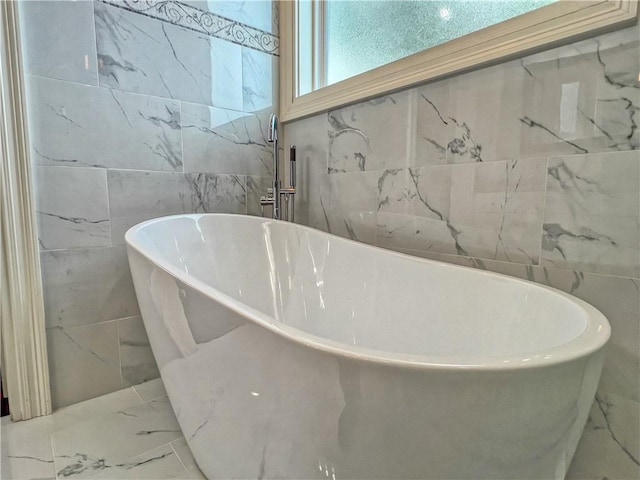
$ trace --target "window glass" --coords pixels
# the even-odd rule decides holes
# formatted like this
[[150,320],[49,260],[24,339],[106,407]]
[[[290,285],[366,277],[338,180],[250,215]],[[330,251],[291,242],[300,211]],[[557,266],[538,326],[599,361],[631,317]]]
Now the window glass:
[[424,50],[550,4],[557,0],[364,0],[327,0],[325,24],[326,85],[329,85]]

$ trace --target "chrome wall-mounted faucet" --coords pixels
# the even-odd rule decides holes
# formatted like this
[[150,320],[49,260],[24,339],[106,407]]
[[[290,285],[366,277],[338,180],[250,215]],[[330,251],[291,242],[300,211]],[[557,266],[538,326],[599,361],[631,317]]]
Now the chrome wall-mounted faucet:
[[[264,214],[264,206],[268,205],[272,205],[272,218],[277,219],[294,221],[295,203],[294,197],[296,192],[296,169],[295,165],[296,159],[296,146],[290,145],[290,187],[283,188],[281,184],[279,164],[278,135],[278,119],[275,114],[271,114],[269,121],[268,135],[267,138],[268,142],[273,144],[273,176],[272,187],[268,189],[267,195],[261,196],[260,200],[263,216]],[[282,207],[284,200],[284,210]]]

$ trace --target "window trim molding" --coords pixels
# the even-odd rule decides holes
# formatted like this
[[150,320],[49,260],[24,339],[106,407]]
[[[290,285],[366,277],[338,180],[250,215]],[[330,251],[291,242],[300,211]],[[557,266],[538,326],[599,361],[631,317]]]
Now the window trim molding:
[[280,71],[280,119],[284,122],[302,118],[388,93],[515,58],[598,34],[632,25],[638,21],[639,0],[562,0],[539,9],[404,58],[302,96],[297,96],[298,56],[296,41],[297,0],[279,1],[281,46]]

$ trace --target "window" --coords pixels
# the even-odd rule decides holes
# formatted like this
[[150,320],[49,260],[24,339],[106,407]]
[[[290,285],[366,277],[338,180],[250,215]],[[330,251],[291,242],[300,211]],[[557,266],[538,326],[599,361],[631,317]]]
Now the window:
[[454,74],[495,63],[604,31],[632,24],[637,20],[638,2],[634,0],[388,0],[362,1],[335,0],[294,0],[280,3],[281,47],[281,102],[280,115],[283,121],[291,120]]

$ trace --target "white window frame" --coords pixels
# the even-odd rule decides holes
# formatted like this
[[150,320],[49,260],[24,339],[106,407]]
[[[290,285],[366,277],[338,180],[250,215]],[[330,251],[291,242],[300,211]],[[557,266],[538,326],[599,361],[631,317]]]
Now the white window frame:
[[[415,54],[331,85],[323,87],[302,96],[298,95],[299,62],[297,17],[300,12],[298,0],[280,0],[280,119],[284,122],[301,118],[451,75],[479,68],[594,35],[635,24],[638,19],[638,0],[562,0],[528,13]],[[321,42],[316,40],[315,58],[323,58]],[[322,12],[321,0],[312,0],[316,12]],[[317,65],[312,74],[316,81],[321,74]],[[322,22],[315,23],[322,28]]]

